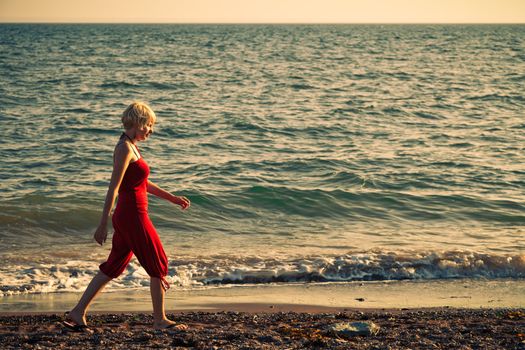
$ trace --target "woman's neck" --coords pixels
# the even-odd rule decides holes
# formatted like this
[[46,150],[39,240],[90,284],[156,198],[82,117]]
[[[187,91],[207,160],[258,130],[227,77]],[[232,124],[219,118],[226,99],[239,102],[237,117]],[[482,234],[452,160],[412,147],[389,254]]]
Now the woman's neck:
[[137,141],[136,141],[135,137],[135,133],[129,130],[127,130],[123,133],[128,137],[126,137],[129,141],[135,145]]

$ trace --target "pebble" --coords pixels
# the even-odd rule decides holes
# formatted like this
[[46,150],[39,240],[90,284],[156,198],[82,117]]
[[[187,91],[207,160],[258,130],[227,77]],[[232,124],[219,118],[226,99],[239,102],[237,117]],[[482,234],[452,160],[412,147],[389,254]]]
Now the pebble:
[[349,338],[353,337],[357,335],[362,335],[366,336],[375,335],[380,331],[380,327],[374,323],[370,321],[364,322],[340,323],[328,326],[327,329],[328,331],[333,333],[344,338]]

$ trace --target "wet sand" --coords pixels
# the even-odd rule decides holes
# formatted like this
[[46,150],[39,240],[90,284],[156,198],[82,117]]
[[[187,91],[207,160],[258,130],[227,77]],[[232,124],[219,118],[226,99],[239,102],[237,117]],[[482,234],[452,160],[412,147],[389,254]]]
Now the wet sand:
[[[95,333],[75,333],[60,324],[63,315],[55,313],[0,313],[0,340],[4,349],[87,349],[91,348],[130,349],[156,348],[165,349],[363,349],[450,349],[525,349],[525,309],[469,309],[447,308],[407,309],[362,309],[332,308],[304,305],[268,304],[223,304],[220,311],[208,312],[193,310],[168,312],[169,318],[189,326],[188,330],[153,330],[151,313],[139,313],[93,312],[88,315],[88,322]],[[371,321],[381,328],[376,335],[345,336],[329,331],[330,326],[340,322]]]
[[[404,308],[450,307],[459,308],[525,308],[525,280],[516,279],[486,280],[458,280],[406,281],[390,281],[331,283],[284,283],[228,286],[213,288],[206,287],[186,289],[172,288],[166,294],[166,310],[177,311],[191,310],[196,311],[220,311],[226,304],[229,310],[243,311],[246,305],[256,305],[260,303],[272,303],[276,305],[312,305],[333,308],[385,308],[389,309]],[[59,313],[71,308],[77,303],[82,293],[62,292],[5,296],[0,298],[0,314],[7,312],[52,312]],[[105,291],[98,296],[90,307],[90,311],[117,312],[149,312],[152,308],[150,292],[148,287],[133,290]],[[235,304],[241,304],[237,309]]]

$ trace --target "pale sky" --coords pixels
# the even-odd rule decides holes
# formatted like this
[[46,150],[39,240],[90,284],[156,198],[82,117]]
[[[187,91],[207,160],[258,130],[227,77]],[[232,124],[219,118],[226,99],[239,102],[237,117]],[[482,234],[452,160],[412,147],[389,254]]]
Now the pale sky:
[[0,0],[0,22],[142,22],[165,23],[525,23],[525,0]]

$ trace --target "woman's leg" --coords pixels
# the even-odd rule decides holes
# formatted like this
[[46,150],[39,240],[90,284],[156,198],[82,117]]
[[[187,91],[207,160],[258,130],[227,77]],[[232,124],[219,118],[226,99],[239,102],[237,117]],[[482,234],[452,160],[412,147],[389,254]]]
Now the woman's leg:
[[110,253],[106,261],[99,265],[99,269],[97,275],[93,278],[77,305],[70,312],[69,317],[78,324],[86,324],[85,316],[88,308],[92,301],[108,282],[112,279],[120,276],[127,266],[133,255],[131,250],[128,245],[124,234],[115,227],[115,222],[113,222],[115,229],[112,239],[112,245]]
[[89,306],[93,300],[103,288],[112,278],[99,271],[97,275],[91,281],[81,298],[77,304],[69,313],[69,317],[78,324],[86,324],[85,316]]
[[168,320],[165,314],[164,303],[164,298],[165,292],[161,285],[160,278],[155,277],[151,277],[150,288],[151,295],[153,307],[154,321],[157,324],[161,324],[163,320]]
[[[154,328],[161,329],[174,324],[176,323],[167,318],[165,314],[164,303],[164,299],[165,291],[161,284],[161,279],[156,277],[151,277],[150,290],[152,299],[154,318]],[[183,324],[175,325],[174,328],[181,329],[187,329],[187,326]]]

